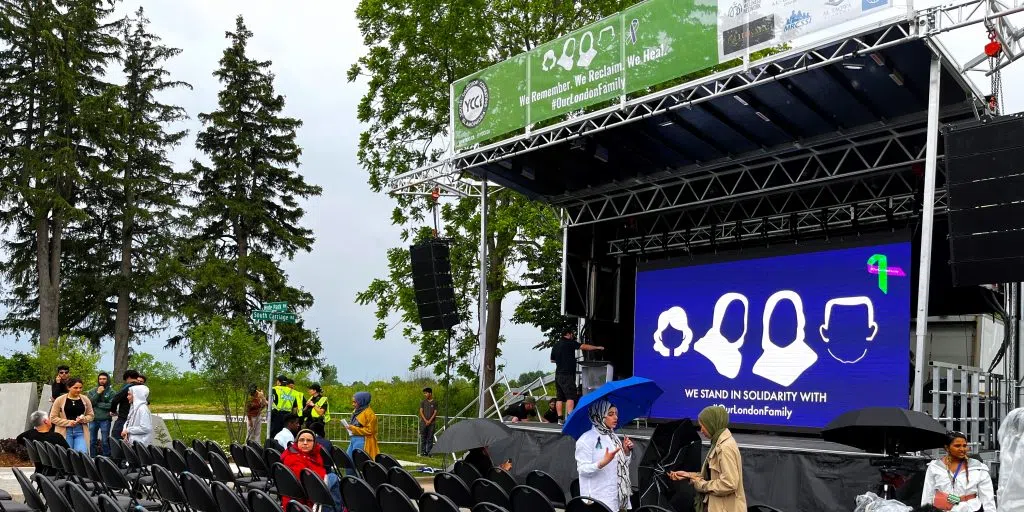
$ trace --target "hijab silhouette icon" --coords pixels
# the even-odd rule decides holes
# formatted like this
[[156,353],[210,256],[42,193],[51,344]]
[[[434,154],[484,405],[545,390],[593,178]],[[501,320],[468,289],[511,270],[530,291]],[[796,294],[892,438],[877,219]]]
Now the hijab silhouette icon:
[[[802,299],[795,291],[783,290],[775,293],[768,298],[764,308],[762,323],[762,347],[764,352],[755,364],[753,369],[753,373],[786,387],[790,386],[801,375],[817,361],[818,355],[805,343],[805,327],[806,323]],[[792,302],[796,315],[796,329],[794,341],[789,346],[781,347],[771,340],[769,328],[771,319],[775,309],[782,300]]]
[[[738,374],[742,363],[742,357],[740,350],[744,343],[748,324],[749,300],[743,295],[732,291],[721,296],[715,304],[713,320],[713,324],[704,336],[694,344],[694,350],[707,358],[721,375],[731,379],[735,378]],[[743,330],[737,341],[731,342],[722,334],[722,327],[728,307],[731,303],[738,301],[743,305]]]

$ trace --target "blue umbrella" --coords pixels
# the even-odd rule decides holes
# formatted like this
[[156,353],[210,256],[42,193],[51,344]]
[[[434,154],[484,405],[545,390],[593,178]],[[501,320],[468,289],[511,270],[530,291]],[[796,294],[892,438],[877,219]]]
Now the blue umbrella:
[[634,376],[623,380],[609,382],[584,396],[577,404],[563,426],[562,433],[577,438],[592,428],[589,416],[589,407],[595,402],[603,398],[612,403],[618,410],[618,427],[625,425],[637,418],[648,415],[653,402],[662,395],[663,391],[657,384],[649,379]]

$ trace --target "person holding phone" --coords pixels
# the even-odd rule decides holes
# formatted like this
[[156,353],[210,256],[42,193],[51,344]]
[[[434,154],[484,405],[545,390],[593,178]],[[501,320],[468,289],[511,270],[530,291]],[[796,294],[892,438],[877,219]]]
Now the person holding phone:
[[630,501],[632,490],[628,468],[634,443],[627,437],[620,439],[614,432],[618,423],[618,409],[605,398],[592,403],[588,411],[593,428],[582,435],[576,442],[575,456],[579,476],[580,492],[582,496],[588,496],[603,503],[613,512],[631,508]]
[[747,512],[747,507],[743,485],[742,462],[738,446],[728,427],[729,417],[727,410],[721,406],[708,406],[697,416],[701,434],[710,440],[710,448],[699,473],[676,471],[667,473],[671,480],[688,480],[697,492],[694,503],[696,512]]

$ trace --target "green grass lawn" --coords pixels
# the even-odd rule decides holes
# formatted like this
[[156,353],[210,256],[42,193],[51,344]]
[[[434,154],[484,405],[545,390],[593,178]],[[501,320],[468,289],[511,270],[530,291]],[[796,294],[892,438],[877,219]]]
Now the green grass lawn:
[[[179,439],[188,444],[195,438],[215,441],[226,448],[230,443],[226,427],[221,422],[201,421],[165,420],[172,439]],[[416,446],[408,444],[381,444],[381,451],[403,461],[436,467],[440,467],[443,463],[442,457],[421,457],[416,452]],[[343,448],[347,446],[346,441],[334,443]],[[265,435],[266,430],[265,425],[263,431]],[[448,463],[452,462],[449,456]]]

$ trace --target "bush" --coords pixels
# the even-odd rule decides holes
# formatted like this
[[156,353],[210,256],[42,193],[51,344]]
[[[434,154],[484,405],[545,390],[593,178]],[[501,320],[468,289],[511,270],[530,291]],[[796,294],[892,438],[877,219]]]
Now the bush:
[[0,440],[0,454],[9,454],[14,456],[23,461],[29,461],[28,453],[25,447],[14,438],[9,438]]
[[15,352],[8,357],[0,356],[0,382],[6,383],[29,382],[37,382],[36,372],[32,355],[20,352]]
[[101,356],[100,351],[85,339],[67,336],[62,336],[45,346],[35,345],[32,361],[35,374],[32,380],[38,383],[50,383],[55,378],[57,365],[66,365],[70,368],[71,376],[82,379],[86,388],[95,383],[97,374],[97,365]]

